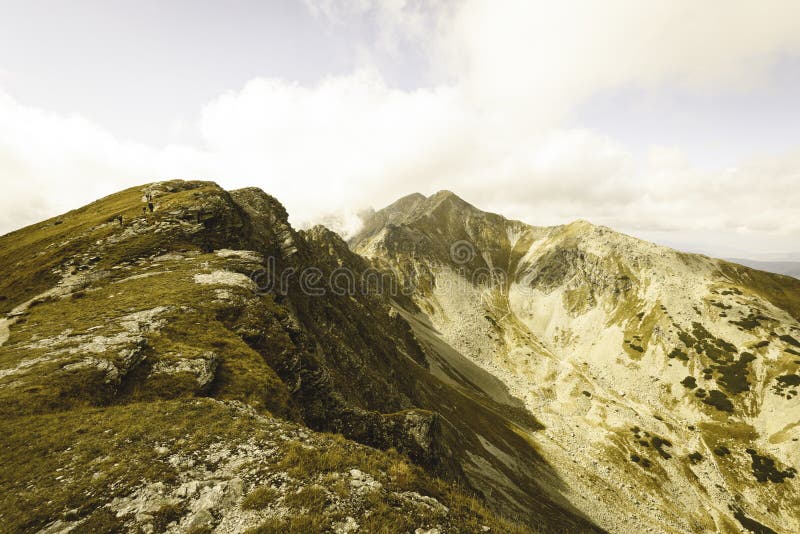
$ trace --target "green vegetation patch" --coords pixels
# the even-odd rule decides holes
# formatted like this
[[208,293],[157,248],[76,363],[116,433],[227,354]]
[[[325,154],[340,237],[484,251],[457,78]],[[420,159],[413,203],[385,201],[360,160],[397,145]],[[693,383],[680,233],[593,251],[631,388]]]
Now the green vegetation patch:
[[692,344],[693,348],[700,354],[705,354],[716,363],[726,363],[733,359],[737,352],[737,348],[732,344],[720,338],[714,336],[701,324],[697,322],[692,322],[693,327],[692,334],[694,341]]
[[[15,326],[12,337],[0,349],[0,366],[13,369],[23,358],[40,362],[0,379],[9,386],[0,388],[0,414],[26,414],[63,410],[75,407],[108,405],[113,402],[143,401],[210,394],[221,400],[242,400],[258,409],[284,415],[288,413],[288,389],[262,355],[251,348],[242,338],[246,318],[258,315],[261,319],[261,340],[274,351],[285,351],[288,337],[283,328],[269,328],[280,321],[278,307],[269,296],[258,297],[241,288],[196,284],[193,277],[200,263],[223,269],[228,264],[214,254],[197,255],[190,258],[166,261],[148,271],[144,266],[117,270],[95,283],[78,299],[70,298],[51,300],[30,308],[23,317],[24,322]],[[201,384],[192,373],[175,371],[185,362],[197,363],[209,359],[208,372],[214,382]],[[213,298],[218,288],[234,296],[229,302]],[[150,373],[159,367],[169,372]],[[108,344],[107,350],[97,349],[104,343]],[[132,273],[149,275],[131,277]]]
[[687,456],[687,457],[692,465],[694,465],[698,464],[704,460],[704,457],[699,452],[695,451],[691,453]]
[[[133,517],[119,517],[107,506],[116,498],[127,498],[144,484],[160,482],[171,488],[181,485],[181,470],[170,462],[171,454],[202,459],[208,450],[221,446],[230,450],[254,443],[271,450],[277,445],[278,454],[263,457],[257,466],[259,477],[289,469],[302,481],[318,478],[321,470],[344,472],[353,467],[370,474],[390,492],[412,491],[435,498],[451,511],[444,520],[455,531],[479,532],[482,524],[497,532],[529,532],[512,521],[505,520],[465,493],[459,485],[434,478],[395,451],[378,451],[331,434],[316,434],[311,447],[282,436],[302,427],[243,409],[241,405],[200,398],[183,398],[97,408],[83,408],[64,412],[6,418],[0,440],[0,484],[5,498],[0,499],[0,518],[5,532],[36,532],[71,509],[69,521],[85,520],[79,528],[83,532],[134,532]],[[331,519],[318,512],[327,505],[327,490],[312,484],[285,498],[288,506],[310,512],[274,521],[293,532],[314,532],[331,527]],[[364,502],[362,511],[373,510],[367,532],[393,532],[393,524],[432,524],[433,516],[418,506],[413,514],[396,503],[368,502]],[[246,494],[241,506],[256,511],[267,508],[277,495],[270,487],[260,486]],[[162,506],[153,517],[153,525],[162,527],[183,518],[187,512],[180,504]],[[298,522],[297,517],[309,518]]]
[[306,510],[310,512],[321,513],[325,508],[329,501],[329,497],[327,491],[322,487],[318,485],[310,485],[299,489],[298,491],[287,494],[284,500],[285,504],[293,508]]
[[728,447],[724,446],[725,445],[721,445],[714,448],[713,451],[714,454],[721,457],[727,456],[731,454],[731,452]]
[[785,335],[780,335],[779,338],[782,341],[797,348],[800,348],[800,341],[797,340],[791,336],[787,334]]
[[743,352],[737,360],[727,365],[723,364],[712,366],[720,375],[718,382],[725,391],[731,394],[737,394],[750,390],[750,384],[748,380],[750,362],[756,361],[756,356],[748,352]]
[[777,534],[774,530],[749,517],[739,508],[732,507],[734,518],[746,529],[755,534]]
[[671,352],[667,356],[671,359],[676,358],[686,363],[689,359],[688,355],[685,352],[678,348],[673,348]]
[[708,392],[708,396],[703,399],[704,403],[714,407],[718,410],[730,413],[734,412],[732,403],[725,394],[718,390],[712,390]]
[[739,296],[743,295],[742,291],[735,287],[729,287],[729,288],[720,292],[721,295],[735,295]]
[[259,486],[245,496],[241,504],[242,508],[250,510],[260,510],[268,507],[279,497],[279,492],[271,486]]
[[[800,384],[800,377],[796,374],[787,374],[776,377],[772,390],[776,394],[781,396],[786,395],[788,399],[793,395],[792,390],[796,395],[796,390],[789,388],[797,388]],[[788,395],[786,389],[790,390]]]
[[[737,358],[737,348],[733,344],[713,335],[700,323],[694,322],[691,334],[682,330],[678,332],[679,339],[689,348],[700,354],[707,356],[713,363],[710,367],[703,369],[704,377],[708,380],[712,378],[712,373],[717,372],[719,376],[718,382],[723,390],[730,395],[735,395],[750,390],[750,384],[748,380],[750,364],[757,358],[752,353],[744,352]],[[709,398],[706,402],[724,411],[733,411],[728,409],[730,402],[723,393],[711,393]],[[699,397],[704,397],[706,393],[699,390],[695,393]],[[679,356],[676,352],[673,356]]]
[[786,478],[794,478],[797,472],[795,468],[789,467],[784,470],[777,469],[776,462],[773,458],[759,454],[753,449],[748,448],[746,451],[751,457],[752,463],[752,471],[756,480],[761,483],[771,482],[776,483],[783,483]]
[[672,458],[671,454],[664,449],[667,447],[672,447],[672,443],[668,440],[664,438],[657,436],[652,436],[651,442],[653,447],[662,459],[668,459]]
[[749,331],[762,326],[762,323],[772,321],[772,319],[756,312],[751,311],[748,315],[738,320],[730,320],[729,322],[745,330]]
[[[0,501],[0,515],[3,525],[11,531],[28,531],[40,529],[66,510],[77,509],[79,517],[97,516],[92,522],[120,525],[118,519],[109,517],[102,507],[116,497],[125,497],[146,481],[178,482],[178,470],[154,450],[154,443],[176,443],[181,439],[180,452],[187,453],[205,449],[223,436],[244,441],[265,432],[254,418],[235,415],[232,408],[212,400],[196,399],[134,404],[104,408],[87,408],[58,413],[18,417],[5,420],[4,431],[0,437],[0,484],[6,497]],[[164,516],[174,516],[175,510],[164,510]]]

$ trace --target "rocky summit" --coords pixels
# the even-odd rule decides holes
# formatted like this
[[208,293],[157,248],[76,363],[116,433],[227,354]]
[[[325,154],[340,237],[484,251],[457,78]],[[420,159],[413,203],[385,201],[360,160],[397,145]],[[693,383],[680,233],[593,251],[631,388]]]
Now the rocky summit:
[[558,227],[535,227],[478,210],[450,192],[411,195],[371,215],[349,243],[323,226],[296,231],[278,200],[256,188],[227,191],[212,183],[174,180],[135,187],[0,238],[0,529],[4,532],[298,532],[443,534],[469,532],[799,532],[800,516],[800,280],[661,247],[582,221]]

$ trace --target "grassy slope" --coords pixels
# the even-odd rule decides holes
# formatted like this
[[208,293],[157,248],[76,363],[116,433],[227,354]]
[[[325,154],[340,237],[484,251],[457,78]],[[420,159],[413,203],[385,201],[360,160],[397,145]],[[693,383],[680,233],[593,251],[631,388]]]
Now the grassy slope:
[[[350,515],[361,516],[369,509],[372,513],[361,524],[371,532],[401,531],[434,522],[462,531],[476,531],[485,524],[496,532],[524,531],[499,518],[457,488],[431,478],[396,453],[376,451],[332,435],[316,435],[302,440],[302,428],[208,399],[179,399],[170,401],[126,404],[101,408],[86,408],[7,420],[0,455],[0,484],[4,489],[0,505],[0,519],[6,532],[35,531],[57,518],[83,520],[81,531],[114,532],[133,527],[131,515],[111,513],[107,504],[130,495],[145,482],[162,482],[168,491],[182,482],[181,467],[169,461],[174,453],[194,459],[217,477],[223,476],[208,451],[221,447],[229,451],[250,443],[277,452],[253,466],[243,465],[234,474],[245,479],[248,488],[242,506],[261,510],[280,503],[289,507],[288,513],[263,520],[262,532],[278,525],[282,532],[309,532],[303,529],[312,525],[319,532]],[[371,474],[385,486],[384,496],[408,490],[435,497],[452,511],[444,519],[423,508],[406,509],[386,503],[379,495],[359,499],[331,473],[345,473],[354,468]],[[314,482],[346,503],[342,510],[333,509],[333,497],[316,503],[303,502],[288,491],[274,490],[265,497],[258,480],[291,477],[290,488],[301,493]],[[166,503],[151,514],[162,527],[188,513],[180,504]]]

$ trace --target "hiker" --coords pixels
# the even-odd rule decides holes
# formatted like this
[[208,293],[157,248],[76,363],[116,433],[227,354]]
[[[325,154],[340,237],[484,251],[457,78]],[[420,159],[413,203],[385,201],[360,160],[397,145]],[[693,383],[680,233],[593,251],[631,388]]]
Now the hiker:
[[120,227],[124,226],[123,221],[123,216],[118,214],[116,218],[119,223]]
[[149,201],[147,206],[151,214],[154,210],[154,206],[153,202]]

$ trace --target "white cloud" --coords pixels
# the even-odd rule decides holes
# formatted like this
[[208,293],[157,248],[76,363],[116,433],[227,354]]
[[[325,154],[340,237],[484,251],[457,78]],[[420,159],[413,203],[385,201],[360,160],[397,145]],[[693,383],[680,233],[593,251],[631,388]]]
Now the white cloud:
[[[374,2],[364,0],[345,3],[327,1],[312,3],[318,14],[336,19],[370,12],[381,24],[385,51],[409,38],[420,43],[443,74],[440,83],[413,91],[388,87],[378,70],[364,70],[304,86],[284,80],[258,78],[207,103],[194,126],[179,125],[181,133],[195,128],[199,144],[152,147],[124,142],[83,119],[30,109],[0,93],[0,174],[6,193],[0,201],[0,231],[6,231],[86,202],[127,185],[168,177],[214,179],[227,188],[258,185],[283,201],[296,224],[323,220],[352,230],[355,212],[370,205],[378,207],[410,192],[452,189],[479,206],[539,224],[559,223],[579,217],[637,232],[738,232],[744,242],[757,244],[761,235],[773,235],[789,249],[799,236],[800,151],[746,162],[729,169],[707,171],[693,167],[680,147],[654,147],[644,158],[602,133],[564,126],[563,119],[585,99],[600,91],[631,85],[678,84],[701,90],[759,83],[765,68],[783,54],[800,52],[800,5],[795,2],[605,2],[600,10],[595,3],[477,2],[441,3],[430,13],[422,2]],[[343,206],[340,218],[329,215]]]

